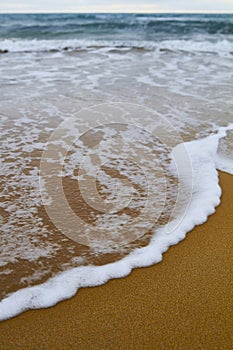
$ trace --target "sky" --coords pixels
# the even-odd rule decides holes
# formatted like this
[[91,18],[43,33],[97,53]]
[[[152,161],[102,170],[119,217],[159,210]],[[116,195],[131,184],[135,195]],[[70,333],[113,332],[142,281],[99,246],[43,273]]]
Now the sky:
[[143,0],[145,1],[137,0],[38,0],[0,0],[0,13],[22,13],[69,12],[83,13],[84,12],[113,12],[111,13],[120,12],[120,13],[127,12],[131,12],[135,13],[139,12],[144,13],[169,12],[228,12],[233,13],[233,0]]

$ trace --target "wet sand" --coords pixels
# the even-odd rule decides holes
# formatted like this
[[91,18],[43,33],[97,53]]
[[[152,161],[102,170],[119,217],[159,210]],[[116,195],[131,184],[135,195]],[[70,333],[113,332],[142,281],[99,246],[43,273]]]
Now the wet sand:
[[233,204],[233,176],[221,172],[220,177],[221,186],[223,190],[222,201],[215,214],[210,217],[207,223],[196,228],[190,232],[185,240],[170,249],[164,256],[162,263],[148,268],[137,269],[124,279],[112,280],[100,287],[81,289],[74,298],[60,303],[53,308],[29,311],[0,324],[0,349],[4,350],[13,349],[53,350],[68,349],[111,349],[134,350],[141,349],[170,350],[175,349],[190,350],[203,349],[207,350],[220,349],[230,350],[233,339],[232,314],[231,308],[233,299],[232,294],[232,278]]

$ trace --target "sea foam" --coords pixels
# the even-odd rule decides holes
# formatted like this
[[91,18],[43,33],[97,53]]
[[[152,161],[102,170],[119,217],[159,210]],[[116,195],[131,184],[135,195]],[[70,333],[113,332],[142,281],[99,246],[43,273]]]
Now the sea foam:
[[232,49],[232,41],[227,39],[219,39],[212,42],[208,40],[204,40],[200,41],[196,40],[183,40],[185,39],[170,40],[150,41],[146,40],[142,41],[132,40],[100,40],[78,39],[51,39],[47,40],[41,39],[4,39],[0,41],[0,52],[33,52],[60,51],[89,50],[94,51],[98,50],[103,52],[115,49],[121,50],[122,51],[130,49],[143,49],[158,52],[164,52],[168,51],[175,52],[177,51],[197,53],[212,53],[220,55],[231,55]]
[[188,181],[186,175],[185,163],[182,170],[182,148],[184,147],[190,156],[192,168],[193,176],[192,182],[193,188],[191,199],[186,211],[174,225],[168,227],[169,223],[157,231],[152,238],[149,245],[135,250],[120,261],[102,266],[88,266],[75,268],[61,273],[42,284],[35,286],[22,289],[8,296],[0,302],[0,320],[4,320],[15,316],[29,309],[33,309],[50,307],[62,300],[68,299],[74,295],[79,288],[102,285],[112,278],[120,278],[129,275],[133,268],[150,266],[161,261],[163,253],[172,245],[176,244],[180,241],[185,238],[186,234],[196,226],[205,222],[209,216],[215,212],[215,207],[220,203],[221,189],[218,183],[218,173],[216,168],[229,169],[232,171],[232,164],[224,163],[224,159],[221,160],[217,154],[218,143],[221,138],[225,137],[228,130],[233,130],[233,123],[227,127],[223,127],[219,128],[218,132],[205,138],[181,144],[175,147],[172,152],[173,162],[179,165],[180,170],[180,175],[184,181]]
[[217,169],[218,169],[224,172],[226,172],[233,175],[233,159],[231,159],[227,157],[221,155],[220,157],[217,153],[216,158]]

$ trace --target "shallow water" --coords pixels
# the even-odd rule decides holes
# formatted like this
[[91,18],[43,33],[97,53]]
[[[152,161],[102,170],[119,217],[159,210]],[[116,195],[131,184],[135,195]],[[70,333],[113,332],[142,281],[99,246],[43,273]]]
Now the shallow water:
[[[232,124],[233,92],[232,76],[233,56],[232,16],[174,16],[170,19],[163,16],[148,17],[138,16],[131,18],[132,23],[125,17],[72,17],[57,16],[47,17],[13,16],[9,22],[2,22],[0,29],[0,51],[0,67],[1,83],[0,87],[1,141],[1,250],[0,254],[1,298],[18,289],[41,283],[63,271],[82,266],[99,265],[119,261],[142,246],[146,248],[151,240],[156,242],[153,256],[142,249],[137,263],[124,263],[111,270],[111,265],[102,266],[103,278],[98,280],[94,271],[83,275],[73,287],[101,284],[109,278],[127,274],[132,267],[155,263],[161,259],[161,253],[171,245],[181,240],[194,225],[202,223],[219,202],[220,192],[214,167],[233,173],[233,133],[230,127],[216,136],[219,127]],[[171,223],[168,239],[160,232]],[[60,286],[61,296],[57,301],[71,294]],[[75,23],[83,28],[80,35],[72,27]],[[59,26],[65,30],[58,35],[54,26]],[[179,234],[177,230],[186,217],[185,224]],[[50,20],[49,30],[45,37],[44,30]],[[108,37],[103,28],[112,28]],[[204,206],[195,206],[202,201]],[[96,21],[101,24],[98,30]],[[186,141],[184,149],[180,146]]]

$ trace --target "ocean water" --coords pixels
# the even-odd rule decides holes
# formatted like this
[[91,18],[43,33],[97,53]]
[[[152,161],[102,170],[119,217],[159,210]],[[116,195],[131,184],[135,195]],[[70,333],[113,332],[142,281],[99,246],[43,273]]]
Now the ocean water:
[[162,255],[171,245],[179,243],[194,226],[204,223],[220,202],[221,194],[217,169],[233,174],[233,15],[167,15],[59,14],[40,15],[0,15],[0,82],[1,149],[0,256],[0,320],[12,317],[30,308],[48,307],[74,295],[80,287],[100,285],[112,278],[127,276],[133,268],[152,265],[162,260]]

